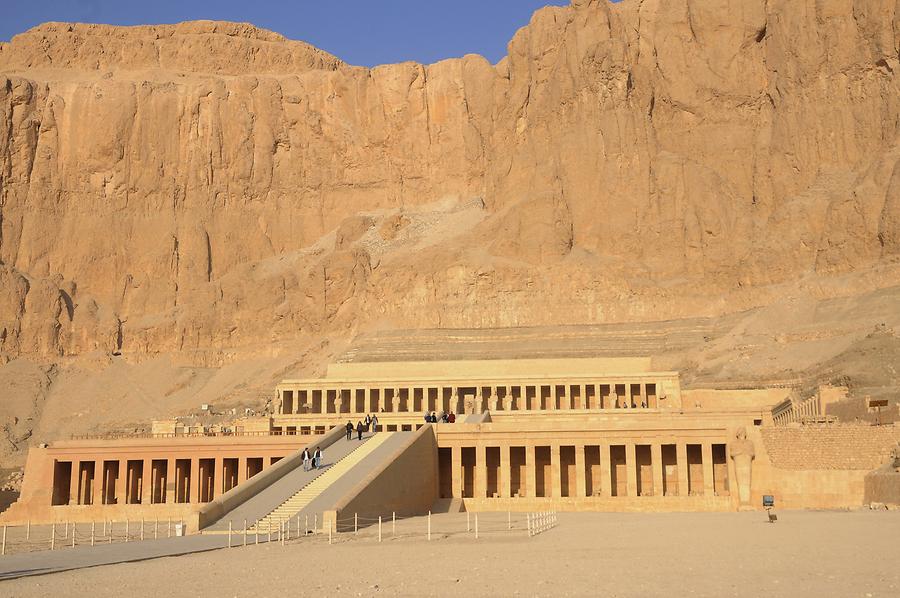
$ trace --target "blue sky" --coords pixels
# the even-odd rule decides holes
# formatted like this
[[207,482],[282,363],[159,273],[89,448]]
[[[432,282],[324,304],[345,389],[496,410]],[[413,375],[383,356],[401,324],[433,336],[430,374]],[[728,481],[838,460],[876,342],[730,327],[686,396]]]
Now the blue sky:
[[568,5],[567,0],[225,0],[0,0],[0,40],[7,41],[14,35],[45,21],[70,21],[118,24],[122,25],[168,23],[197,19],[242,21],[279,32],[289,38],[303,40],[332,53],[350,63],[365,66],[411,60],[427,63],[468,53],[479,53],[494,63],[505,55],[507,43],[516,30],[528,22],[533,11],[545,5]]

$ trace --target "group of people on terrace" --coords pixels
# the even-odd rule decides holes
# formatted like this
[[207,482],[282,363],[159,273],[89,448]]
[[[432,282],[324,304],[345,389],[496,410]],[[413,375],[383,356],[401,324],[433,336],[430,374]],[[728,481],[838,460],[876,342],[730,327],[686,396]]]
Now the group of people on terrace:
[[352,422],[348,420],[345,426],[346,434],[346,440],[351,440],[355,428],[357,435],[357,439],[361,441],[363,433],[367,433],[371,429],[373,433],[377,431],[378,419],[375,414],[369,415],[367,414],[364,420],[358,421],[355,427],[353,426]]
[[430,412],[430,413],[426,411],[424,415],[424,421],[427,423],[456,423],[456,416],[454,412],[442,412],[440,416],[437,416],[435,411]]

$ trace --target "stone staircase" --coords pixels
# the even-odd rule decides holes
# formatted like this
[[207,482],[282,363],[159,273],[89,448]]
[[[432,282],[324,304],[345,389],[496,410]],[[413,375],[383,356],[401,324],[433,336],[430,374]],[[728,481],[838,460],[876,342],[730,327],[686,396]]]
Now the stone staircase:
[[389,439],[395,434],[391,432],[380,432],[328,468],[324,472],[250,527],[248,531],[265,531],[271,528],[275,529],[284,521],[295,516],[333,484]]

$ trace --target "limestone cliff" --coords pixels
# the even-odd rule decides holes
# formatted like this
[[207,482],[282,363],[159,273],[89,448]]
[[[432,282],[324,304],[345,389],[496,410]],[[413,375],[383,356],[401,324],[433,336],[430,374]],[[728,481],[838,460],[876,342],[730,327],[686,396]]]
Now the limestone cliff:
[[766,305],[797,291],[822,299],[900,285],[900,141],[898,137],[900,2],[879,0],[575,0],[571,6],[542,9],[510,42],[508,56],[495,66],[475,55],[428,65],[405,63],[368,69],[351,66],[315,48],[245,24],[199,22],[168,26],[119,27],[53,23],[22,33],[0,49],[0,355],[48,361],[95,352],[140,356],[175,353],[192,364],[222,364],[233,350],[250,351],[319,334],[347,335],[366,326],[459,327],[583,324],[715,316]]

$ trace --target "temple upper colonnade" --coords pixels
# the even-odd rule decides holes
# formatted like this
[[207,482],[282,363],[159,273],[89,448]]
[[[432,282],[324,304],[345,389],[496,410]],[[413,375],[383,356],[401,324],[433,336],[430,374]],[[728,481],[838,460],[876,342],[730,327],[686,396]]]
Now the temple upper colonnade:
[[464,414],[476,414],[484,412],[638,409],[677,409],[681,407],[681,390],[677,372],[652,372],[648,358],[602,358],[598,359],[461,361],[444,362],[333,364],[324,378],[301,380],[285,380],[277,386],[277,414],[285,416],[343,414],[449,412]]

